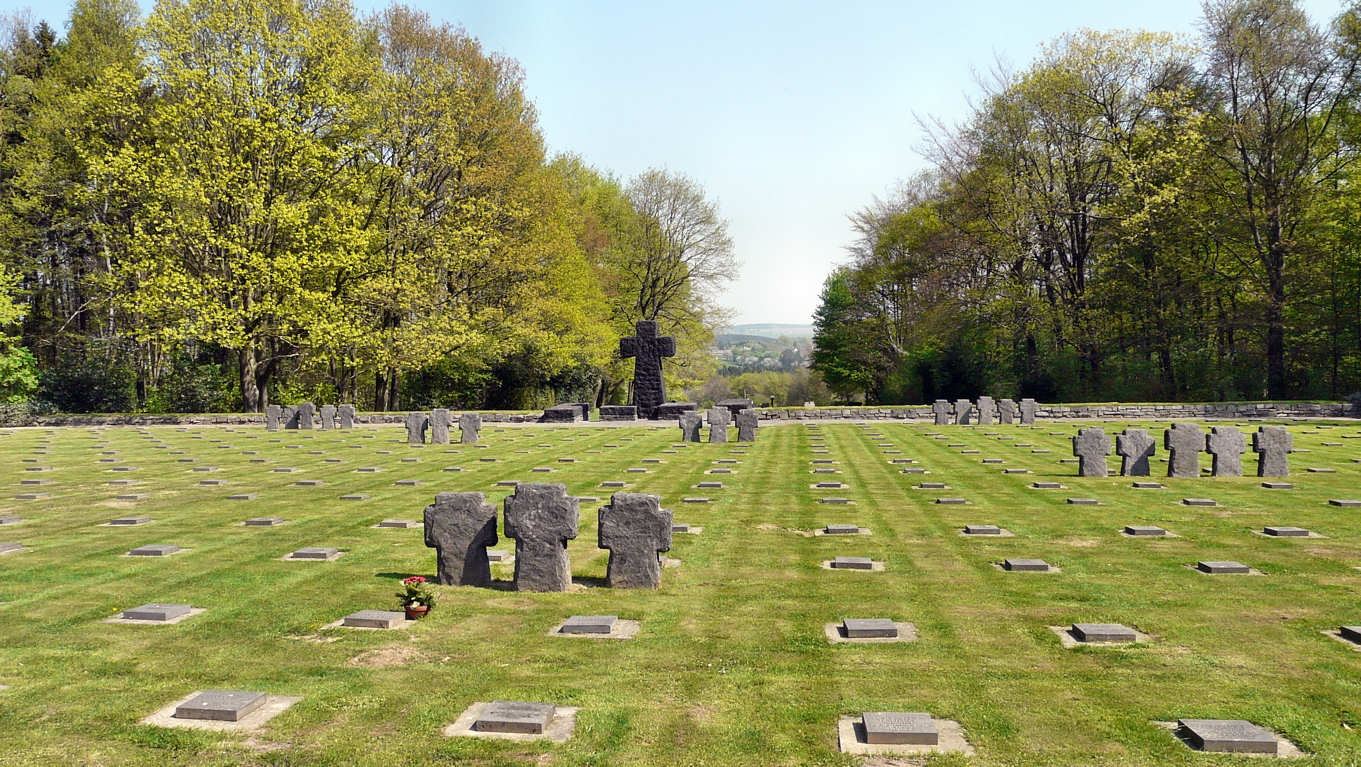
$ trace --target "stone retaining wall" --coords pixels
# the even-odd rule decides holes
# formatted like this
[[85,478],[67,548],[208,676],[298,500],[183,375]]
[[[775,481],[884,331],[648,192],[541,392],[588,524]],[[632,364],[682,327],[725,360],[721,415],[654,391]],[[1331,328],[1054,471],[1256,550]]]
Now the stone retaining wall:
[[[1354,407],[1342,402],[1316,403],[1227,403],[1189,404],[1161,403],[1134,405],[1115,404],[1071,405],[1040,405],[1036,413],[1039,420],[1097,419],[1106,418],[1137,420],[1170,420],[1361,417]],[[264,414],[110,415],[57,415],[30,417],[25,422],[5,424],[11,426],[124,426],[179,425],[264,425]],[[766,421],[840,420],[910,420],[931,421],[932,415],[929,405],[879,408],[757,408],[760,418]],[[539,412],[487,412],[479,412],[484,423],[539,423],[542,416]],[[402,424],[406,411],[386,413],[359,413],[354,420],[362,424]]]

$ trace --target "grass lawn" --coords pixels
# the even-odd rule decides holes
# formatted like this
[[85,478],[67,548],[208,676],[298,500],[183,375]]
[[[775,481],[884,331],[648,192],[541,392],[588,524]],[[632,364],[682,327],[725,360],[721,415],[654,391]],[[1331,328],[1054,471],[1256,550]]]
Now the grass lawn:
[[[1035,428],[842,423],[762,426],[757,444],[676,445],[676,427],[484,427],[481,446],[406,446],[401,426],[364,427],[347,432],[267,432],[261,427],[11,429],[0,433],[0,515],[24,518],[0,533],[28,550],[0,556],[0,730],[0,765],[794,765],[863,764],[837,751],[837,717],[867,711],[921,711],[960,723],[975,755],[929,757],[931,765],[1222,765],[1247,763],[1248,757],[1194,753],[1155,722],[1188,718],[1246,719],[1285,735],[1305,752],[1298,765],[1361,765],[1361,653],[1322,632],[1361,621],[1361,510],[1331,507],[1328,499],[1361,499],[1361,424],[1293,424],[1292,490],[1264,490],[1257,478],[1156,479],[1166,490],[1134,490],[1130,478],[1079,479],[1068,439],[1083,423],[1043,423]],[[563,482],[582,501],[579,537],[568,546],[579,588],[559,595],[510,592],[511,565],[493,564],[498,589],[441,587],[443,602],[425,620],[398,632],[324,628],[358,609],[395,609],[400,578],[435,570],[421,529],[373,529],[385,518],[417,519],[438,491],[481,491],[500,507],[503,480]],[[660,591],[603,589],[607,552],[596,548],[596,509],[608,500],[607,479],[660,495],[678,521],[703,527],[701,535],[676,534]],[[143,726],[138,720],[197,689],[254,690],[303,699],[252,736]],[[542,701],[580,707],[575,736],[563,745],[443,737],[440,732],[473,701]],[[823,627],[844,617],[888,618],[916,625],[917,642],[897,644],[828,644]],[[1076,622],[1123,623],[1152,637],[1136,646],[1064,648],[1048,627]],[[628,642],[546,637],[548,629],[572,614],[614,614],[641,624]],[[150,602],[188,603],[207,611],[167,627],[104,623],[121,610]],[[1062,569],[1052,574],[1006,573],[993,565],[1004,557],[1041,558]],[[1240,560],[1262,575],[1204,575],[1187,568],[1198,560]],[[882,561],[882,572],[833,572],[819,564],[840,554]],[[339,547],[345,556],[330,562],[285,562],[279,557],[306,546]],[[1306,527],[1324,538],[1274,539],[1253,533],[1270,524]],[[134,547],[164,542],[189,549],[168,558],[123,558]],[[1155,541],[1122,537],[1126,524],[1159,525],[1179,536]],[[958,535],[970,523],[1000,525],[1015,535],[989,539]],[[827,523],[856,523],[870,536],[811,536]],[[243,519],[272,516],[290,520],[277,528],[242,527]],[[130,513],[154,519],[123,529],[102,524]],[[910,476],[890,461],[909,458],[930,473]],[[811,474],[813,459],[832,459],[839,474]],[[707,475],[719,459],[736,459],[734,475]],[[1212,497],[1216,508],[1184,507],[1185,497]],[[1034,481],[1060,481],[1065,489],[1029,489]],[[922,481],[947,483],[949,490],[913,490]],[[1068,497],[1099,498],[1099,506],[1069,505]],[[829,479],[849,486],[832,491],[810,486]],[[828,495],[853,499],[850,505],[819,504]],[[943,496],[965,497],[967,505],[935,504]],[[705,480],[723,481],[723,489],[694,489]],[[1153,474],[1166,472],[1160,444]]]

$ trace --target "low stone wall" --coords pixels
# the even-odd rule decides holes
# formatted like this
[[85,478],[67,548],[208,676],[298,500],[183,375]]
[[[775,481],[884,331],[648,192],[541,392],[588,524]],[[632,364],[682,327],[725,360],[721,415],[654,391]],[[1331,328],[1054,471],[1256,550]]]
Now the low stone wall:
[[[1111,418],[1135,420],[1204,419],[1319,418],[1361,417],[1360,413],[1345,402],[1326,402],[1322,403],[1198,403],[1106,404],[1048,405],[1039,403],[1036,420],[1096,419]],[[766,420],[932,420],[934,416],[929,405],[879,408],[759,408],[760,418]]]
[[[1197,403],[1110,404],[1038,405],[1037,420],[1099,419],[1152,420],[1172,420],[1302,418],[1328,418],[1361,417],[1354,407],[1344,402],[1320,402],[1316,403]],[[54,414],[29,418],[25,422],[5,424],[9,426],[136,426],[169,425],[264,425],[264,414],[111,415],[107,414],[69,415]],[[906,406],[902,407],[818,408],[757,408],[758,416],[765,421],[842,420],[871,420],[930,421],[933,417],[930,406]],[[540,423],[540,412],[512,412],[478,411],[484,423]],[[407,410],[387,413],[359,413],[354,420],[361,424],[403,424]]]

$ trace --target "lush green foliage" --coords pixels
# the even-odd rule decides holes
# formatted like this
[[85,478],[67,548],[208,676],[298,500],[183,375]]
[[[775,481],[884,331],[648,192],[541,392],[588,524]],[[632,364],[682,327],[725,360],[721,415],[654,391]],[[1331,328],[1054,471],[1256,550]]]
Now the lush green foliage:
[[[133,0],[76,0],[67,39],[59,41],[46,25],[16,29],[0,55],[0,266],[17,276],[23,340],[45,371],[71,356],[113,355],[108,364],[134,371],[137,409],[262,408],[267,402],[312,397],[394,410],[407,404],[403,388],[415,381],[415,400],[459,407],[548,404],[564,394],[601,401],[628,397],[616,350],[618,334],[639,319],[662,319],[666,332],[682,332],[686,354],[667,370],[679,385],[697,377],[693,360],[720,319],[705,310],[715,285],[732,274],[726,227],[697,184],[679,175],[648,170],[625,188],[572,158],[550,162],[516,61],[484,50],[473,36],[400,5],[361,19],[347,0],[160,0],[144,21]],[[23,357],[15,356],[0,387],[23,394]],[[235,394],[221,391],[220,371],[231,371]]]
[[1201,38],[1193,43],[1146,32],[1076,32],[1060,38],[1023,71],[1001,73],[985,90],[973,115],[958,128],[931,124],[930,172],[852,216],[858,231],[851,265],[829,276],[819,309],[816,366],[836,391],[892,404],[992,392],[1052,401],[1340,398],[1361,388],[1361,268],[1357,130],[1361,19],[1353,4],[1327,29],[1314,28],[1294,0],[1216,0],[1206,4]]

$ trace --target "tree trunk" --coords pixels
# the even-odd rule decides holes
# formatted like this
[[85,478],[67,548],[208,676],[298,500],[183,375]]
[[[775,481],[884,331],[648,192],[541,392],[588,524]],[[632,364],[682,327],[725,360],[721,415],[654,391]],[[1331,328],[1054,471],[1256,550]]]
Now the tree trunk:
[[260,412],[262,408],[260,400],[260,393],[257,383],[257,357],[253,345],[248,345],[238,352],[238,364],[242,398],[243,398],[243,409],[247,412]]
[[1271,232],[1274,236],[1267,251],[1266,268],[1268,287],[1266,314],[1267,396],[1271,400],[1285,399],[1288,395],[1284,342],[1284,322],[1285,288],[1283,273],[1285,245],[1279,241],[1278,227],[1273,224]]
[[385,412],[387,409],[388,397],[388,387],[386,378],[382,370],[377,370],[374,376],[374,410],[378,412]]

